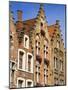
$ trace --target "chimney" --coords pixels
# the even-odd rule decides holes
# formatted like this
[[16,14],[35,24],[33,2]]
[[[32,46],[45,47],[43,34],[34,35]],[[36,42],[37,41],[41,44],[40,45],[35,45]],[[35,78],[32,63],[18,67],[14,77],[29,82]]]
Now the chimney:
[[22,11],[21,10],[17,10],[17,15],[18,21],[22,21]]
[[23,26],[22,15],[22,11],[21,10],[17,10],[17,15],[16,28],[18,30],[22,30]]

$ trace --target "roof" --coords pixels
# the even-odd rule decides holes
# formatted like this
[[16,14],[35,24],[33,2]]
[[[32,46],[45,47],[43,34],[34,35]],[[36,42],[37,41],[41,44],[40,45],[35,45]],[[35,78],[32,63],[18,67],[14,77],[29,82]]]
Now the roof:
[[31,30],[34,26],[36,18],[34,18],[29,20],[23,21],[23,25],[26,31],[26,33],[28,33],[30,29]]
[[25,25],[29,25],[33,26],[33,25],[35,22],[36,18],[32,18],[34,19],[31,19],[23,21],[24,26]]
[[55,24],[48,26],[48,30],[49,34],[50,37],[54,36],[54,35],[56,31]]

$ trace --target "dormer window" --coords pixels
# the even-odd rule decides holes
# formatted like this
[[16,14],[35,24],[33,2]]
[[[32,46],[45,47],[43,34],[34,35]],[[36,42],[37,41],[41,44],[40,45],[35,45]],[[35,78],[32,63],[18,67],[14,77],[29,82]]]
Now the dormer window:
[[29,49],[29,37],[26,35],[24,35],[24,47],[28,49]]

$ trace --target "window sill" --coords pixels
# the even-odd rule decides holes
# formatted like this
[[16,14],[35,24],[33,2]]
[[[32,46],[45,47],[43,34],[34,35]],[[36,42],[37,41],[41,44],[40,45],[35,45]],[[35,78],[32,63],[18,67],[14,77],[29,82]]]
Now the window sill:
[[33,72],[25,70],[18,68],[19,71],[25,71],[23,72],[33,73]]
[[18,70],[22,71],[26,71],[23,69],[18,68]]

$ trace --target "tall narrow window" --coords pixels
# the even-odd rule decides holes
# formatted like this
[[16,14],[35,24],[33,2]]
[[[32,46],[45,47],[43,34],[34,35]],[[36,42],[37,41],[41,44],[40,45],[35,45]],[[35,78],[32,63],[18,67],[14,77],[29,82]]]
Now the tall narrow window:
[[28,49],[29,49],[29,37],[26,35],[24,35],[24,47]]
[[13,44],[14,43],[12,33],[10,36],[10,47],[12,51],[14,47]]
[[31,53],[27,53],[27,58],[26,69],[27,71],[33,73],[33,55]]
[[40,76],[38,72],[37,73],[37,77],[36,75],[37,79],[37,83],[39,83]]
[[43,23],[41,21],[41,27],[43,27]]
[[28,71],[31,71],[31,60],[32,56],[28,55]]
[[32,82],[28,82],[28,87],[31,87]]
[[36,38],[35,44],[36,48],[36,54],[39,55],[40,49],[40,44],[39,39],[39,35],[37,33]]
[[36,61],[36,77],[37,83],[39,83],[40,75],[40,65],[39,61]]
[[44,58],[46,58],[46,53],[47,49],[46,51],[46,46],[44,44]]
[[20,49],[18,49],[18,69],[23,70],[25,70],[25,62],[26,58],[25,55],[26,57],[26,52],[24,50]]
[[15,67],[16,65],[14,61],[10,61],[10,68],[11,70],[15,70]]
[[48,42],[45,38],[44,43],[44,58],[46,58],[46,54],[48,53]]
[[12,87],[14,83],[14,79],[15,69],[15,64],[16,66],[15,62],[11,61],[10,62],[10,82]]
[[57,41],[57,48],[60,48],[60,43],[61,42]]
[[22,69],[23,65],[23,55],[24,53],[20,51],[19,54],[19,68]]
[[56,58],[54,56],[54,68],[56,68]]
[[39,53],[39,49],[38,48],[39,44],[38,46],[38,41],[36,41],[36,53],[38,56]]
[[60,60],[60,69],[62,72],[63,68],[63,61]]
[[21,88],[22,86],[23,81],[22,80],[18,80],[18,87]]
[[47,65],[45,62],[44,69],[44,80],[46,86],[47,84],[48,78],[48,74]]
[[14,83],[14,70],[11,70],[10,73],[10,81],[12,87]]
[[27,40],[29,39],[25,38],[25,47],[27,47]]
[[55,56],[54,58],[54,68],[57,69],[58,67],[58,60]]

